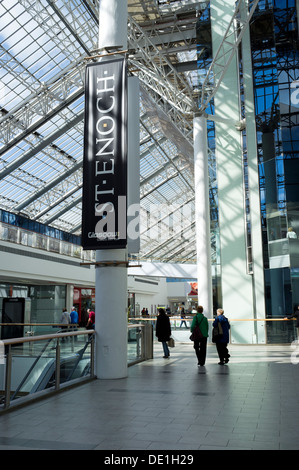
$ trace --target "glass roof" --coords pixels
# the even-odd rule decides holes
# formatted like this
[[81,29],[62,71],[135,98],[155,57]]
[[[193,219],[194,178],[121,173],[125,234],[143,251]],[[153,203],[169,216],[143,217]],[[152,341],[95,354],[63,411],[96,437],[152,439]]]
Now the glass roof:
[[[98,26],[98,0],[35,0],[1,0],[0,8],[0,208],[77,235],[81,234],[84,88],[84,75],[88,57],[97,46]],[[129,72],[139,77],[142,91],[140,97],[140,142],[141,258],[188,262],[195,261],[195,244],[192,139],[192,108],[187,103],[196,104],[197,73],[193,71],[178,73],[175,67],[181,62],[196,61],[196,23],[198,3],[205,9],[205,3],[192,1],[171,2],[166,9],[165,1],[129,1],[130,32],[128,40],[131,53],[128,57]],[[158,33],[160,21],[167,19],[171,23],[179,21],[175,42],[164,49],[162,32]],[[158,70],[154,63],[158,56],[160,63],[170,64],[171,74],[157,76]],[[142,47],[137,51],[133,28],[143,37]],[[189,221],[182,228],[182,206],[188,213]],[[174,237],[174,226],[184,231],[181,237]],[[183,32],[187,27],[193,32],[186,41]],[[160,213],[160,207],[168,208],[168,218]],[[165,94],[165,90],[173,92],[173,103]],[[180,112],[185,95],[186,112]],[[155,59],[151,59],[150,52],[155,46]],[[180,2],[184,8],[180,19]],[[150,83],[149,72],[155,77]],[[161,226],[165,229],[161,238]],[[173,2],[173,12],[169,7]],[[148,225],[149,218],[153,226]]]

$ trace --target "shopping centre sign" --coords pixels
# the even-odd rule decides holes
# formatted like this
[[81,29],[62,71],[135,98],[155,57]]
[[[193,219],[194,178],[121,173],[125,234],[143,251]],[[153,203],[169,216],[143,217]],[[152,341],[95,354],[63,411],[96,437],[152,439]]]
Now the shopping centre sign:
[[124,248],[127,243],[127,97],[127,75],[125,59],[106,59],[101,62],[90,64],[86,67],[85,98],[84,147],[83,172],[82,232],[82,245],[84,249]]

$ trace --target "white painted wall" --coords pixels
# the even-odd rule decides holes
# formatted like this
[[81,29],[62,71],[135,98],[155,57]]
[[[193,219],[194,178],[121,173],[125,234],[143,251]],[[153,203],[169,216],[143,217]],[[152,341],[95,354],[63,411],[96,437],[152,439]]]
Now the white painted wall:
[[157,314],[157,305],[163,305],[167,306],[167,288],[168,284],[165,278],[154,278],[139,276],[128,276],[128,290],[135,293],[135,304],[139,304],[140,308],[140,313],[143,308],[148,308],[149,314]]
[[[27,283],[31,282],[36,284],[53,283],[57,285],[69,284],[81,286],[94,286],[95,279],[94,266],[80,266],[80,259],[65,256],[30,248],[25,246],[17,245],[7,242],[1,241],[0,260],[0,280],[4,282],[10,282],[10,280],[18,281],[21,283]],[[2,251],[6,249],[9,251]]]
[[[80,266],[80,260],[75,258],[60,255],[7,242],[0,241],[0,282],[6,283],[31,284],[41,285],[46,284],[67,285],[67,303],[70,310],[72,302],[70,297],[74,286],[81,287],[95,287],[95,266]],[[140,311],[144,306],[151,313],[156,314],[157,305],[169,305],[168,296],[179,296],[186,297],[186,282],[166,283],[166,277],[193,277],[196,272],[196,265],[181,265],[157,263],[142,263],[142,268],[129,268],[128,285],[128,292],[135,292],[135,302],[140,304]],[[40,321],[50,321],[58,322],[61,318],[48,318],[47,313],[44,318],[42,312],[49,310],[49,299],[41,300],[37,307],[40,314]],[[43,305],[44,301],[48,305],[46,310]]]

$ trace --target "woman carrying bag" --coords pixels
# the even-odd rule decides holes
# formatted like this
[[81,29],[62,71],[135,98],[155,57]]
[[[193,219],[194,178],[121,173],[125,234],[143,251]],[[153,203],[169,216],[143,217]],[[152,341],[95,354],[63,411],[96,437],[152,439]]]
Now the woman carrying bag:
[[195,351],[198,361],[198,366],[203,366],[205,365],[207,345],[208,331],[208,322],[207,318],[203,314],[203,307],[198,305],[197,309],[197,313],[194,317],[191,326],[191,333],[190,339],[194,342],[194,346]]

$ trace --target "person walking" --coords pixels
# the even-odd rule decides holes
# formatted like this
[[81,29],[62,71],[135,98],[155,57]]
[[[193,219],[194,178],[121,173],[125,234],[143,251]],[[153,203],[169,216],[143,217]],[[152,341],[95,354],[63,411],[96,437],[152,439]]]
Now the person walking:
[[87,310],[88,316],[88,321],[86,327],[88,329],[95,329],[95,312],[93,310],[89,309]]
[[185,312],[184,307],[182,307],[181,312],[181,318],[180,329],[182,326],[184,322],[186,329],[187,327],[186,320],[186,316]]
[[66,329],[70,322],[70,315],[65,307],[63,309],[60,321],[61,327],[62,329]]
[[[62,312],[61,318],[60,320],[61,328],[62,332],[66,332],[66,331],[71,320],[70,319],[70,315],[65,307]],[[62,342],[66,342],[64,341],[68,339],[63,337],[62,340]]]
[[78,314],[75,307],[73,306],[70,314],[71,324],[78,324]]
[[[75,307],[73,306],[70,314],[71,324],[76,326],[72,326],[71,328],[73,331],[77,331],[78,318],[78,314]],[[78,339],[78,337],[76,336],[74,338],[76,342]]]
[[164,354],[163,358],[169,358],[170,355],[169,350],[167,343],[167,341],[169,341],[171,334],[171,329],[169,317],[167,316],[165,311],[162,307],[158,309],[159,314],[157,318],[156,325],[156,336],[159,342],[163,342],[162,343]]
[[220,337],[216,339],[216,346],[220,362],[217,364],[222,365],[223,365],[229,362],[229,358],[230,356],[229,352],[227,348],[227,344],[229,343],[229,333],[230,325],[228,320],[224,315],[224,310],[222,309],[217,309],[217,316],[213,323],[213,327],[216,327],[219,321],[222,328],[223,333]]
[[194,339],[193,344],[197,358],[198,362],[198,366],[204,366],[206,359],[207,344],[208,332],[208,322],[207,318],[203,315],[203,309],[202,305],[197,307],[197,312],[193,319],[190,330],[192,334],[193,333],[197,325],[201,331],[202,337],[199,339]]

